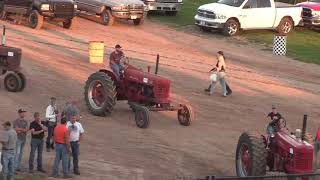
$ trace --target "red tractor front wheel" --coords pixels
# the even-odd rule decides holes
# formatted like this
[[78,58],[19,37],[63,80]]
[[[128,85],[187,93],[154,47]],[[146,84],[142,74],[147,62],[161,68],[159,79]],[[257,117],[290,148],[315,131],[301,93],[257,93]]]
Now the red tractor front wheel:
[[10,92],[17,92],[22,90],[23,83],[24,79],[21,78],[18,74],[14,73],[8,73],[5,77],[4,82],[5,88]]
[[191,106],[184,104],[182,104],[181,103],[180,108],[177,113],[178,117],[178,120],[181,125],[186,126],[190,126],[191,122],[194,120],[194,115],[193,110]]
[[90,76],[86,82],[85,88],[85,92],[84,94],[86,103],[91,113],[97,116],[103,116],[111,114],[116,103],[116,88],[113,83],[113,80],[106,73],[102,72],[96,72]]
[[149,124],[150,124],[149,109],[147,107],[139,105],[135,105],[134,107],[135,117],[136,125],[140,128],[148,128]]
[[266,174],[267,158],[267,152],[265,148],[265,144],[263,139],[262,136],[258,136],[249,134],[247,133],[243,133],[240,137],[238,143],[236,153],[236,169],[237,175],[240,177],[253,176],[263,176]]

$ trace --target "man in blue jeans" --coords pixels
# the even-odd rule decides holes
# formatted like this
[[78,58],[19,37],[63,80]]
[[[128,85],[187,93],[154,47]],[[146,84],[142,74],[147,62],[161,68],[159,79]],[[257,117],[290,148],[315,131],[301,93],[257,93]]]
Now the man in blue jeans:
[[44,142],[44,136],[46,129],[40,119],[40,115],[38,112],[34,113],[34,121],[30,123],[30,129],[32,137],[31,142],[31,149],[29,159],[29,172],[33,174],[33,170],[34,166],[33,165],[35,153],[37,150],[37,170],[40,172],[45,173],[47,172],[43,169],[42,162],[42,157]]
[[118,81],[119,79],[120,81],[120,73],[124,68],[121,64],[121,60],[124,56],[124,54],[122,50],[122,47],[121,46],[117,44],[115,47],[115,51],[110,54],[110,59],[109,57],[110,62],[109,63],[110,67],[114,73]]
[[[81,142],[83,138],[84,130],[81,124],[81,123],[76,121],[78,116],[78,112],[77,111],[73,111],[72,113],[71,111],[71,116],[70,120],[67,124],[67,127],[70,134],[70,138],[69,139],[72,152],[73,164],[73,170],[74,174],[79,175],[80,175],[79,164],[79,150],[80,142]],[[69,158],[69,171],[71,166],[71,161]]]
[[56,126],[56,127],[54,130],[54,140],[56,144],[56,149],[55,147],[56,154],[53,169],[52,177],[56,177],[55,178],[59,176],[59,165],[61,160],[62,160],[62,164],[64,176],[64,178],[71,178],[73,177],[69,175],[68,166],[68,157],[70,153],[69,133],[67,128],[66,125],[66,118],[62,118],[60,124]]
[[18,137],[16,145],[15,163],[15,167],[16,171],[22,171],[21,167],[20,166],[23,155],[25,143],[26,141],[26,137],[28,130],[28,123],[25,119],[25,115],[26,111],[24,109],[20,109],[18,110],[19,118],[14,121],[13,126],[13,127],[16,131]]
[[1,162],[3,166],[2,173],[2,178],[3,180],[7,180],[7,176],[9,176],[9,180],[14,180],[15,156],[15,150],[17,138],[17,133],[12,129],[11,124],[10,122],[5,122],[3,125],[5,131],[3,133],[0,137],[1,137],[0,142],[2,145],[2,149]]

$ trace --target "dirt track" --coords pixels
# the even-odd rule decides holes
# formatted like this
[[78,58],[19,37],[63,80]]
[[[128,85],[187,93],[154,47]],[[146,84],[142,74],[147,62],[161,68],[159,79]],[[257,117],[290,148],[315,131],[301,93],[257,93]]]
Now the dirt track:
[[[27,117],[31,120],[31,112],[38,111],[43,112],[50,96],[56,96],[61,108],[67,99],[77,99],[81,105],[84,126],[86,131],[85,141],[81,144],[81,176],[75,179],[161,179],[178,176],[234,175],[234,159],[237,140],[241,132],[246,130],[264,132],[266,121],[265,117],[272,104],[277,104],[282,114],[286,117],[290,129],[300,128],[303,114],[308,114],[310,119],[308,130],[314,134],[320,120],[320,66],[302,63],[283,57],[279,58],[259,50],[254,47],[244,47],[231,45],[229,41],[214,38],[209,35],[198,35],[181,32],[147,21],[143,26],[135,27],[129,24],[119,23],[111,27],[106,27],[91,21],[78,18],[78,24],[72,31],[50,24],[46,24],[43,30],[37,31],[21,25],[14,25],[0,21],[9,27],[7,40],[9,45],[23,48],[23,68],[28,80],[28,85],[24,92],[18,93],[7,93],[1,84],[0,93],[1,101],[0,105],[1,121],[12,120],[16,117],[16,110],[20,107],[27,108],[30,112]],[[172,80],[172,96],[175,102],[186,102],[192,104],[196,113],[196,121],[189,127],[183,127],[178,124],[175,113],[152,113],[151,127],[145,130],[139,129],[135,126],[133,113],[129,109],[126,103],[119,101],[112,116],[104,118],[92,116],[88,113],[83,101],[83,87],[88,75],[100,68],[88,63],[87,42],[92,40],[105,41],[107,47],[111,47],[118,43],[124,47],[127,56],[134,58],[130,63],[146,69],[147,65],[154,65],[155,57],[147,54],[158,54],[165,57],[161,58],[160,74]],[[208,83],[208,76],[207,72],[215,61],[214,54],[219,50],[225,51],[228,58],[228,80],[234,92],[231,97],[226,98],[220,97],[220,86],[217,90],[215,96],[209,97],[202,92]],[[44,152],[46,170],[51,170],[53,157],[53,153]],[[25,165],[28,156],[29,146],[25,156]]]

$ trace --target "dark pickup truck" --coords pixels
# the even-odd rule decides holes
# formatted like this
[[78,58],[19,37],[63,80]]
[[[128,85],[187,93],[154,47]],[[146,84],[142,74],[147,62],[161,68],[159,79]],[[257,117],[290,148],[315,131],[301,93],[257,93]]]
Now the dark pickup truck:
[[39,29],[42,27],[44,19],[51,21],[55,21],[62,22],[64,28],[68,29],[71,28],[73,20],[77,13],[77,7],[76,3],[72,0],[0,0],[1,16],[2,19],[6,19],[9,15],[14,14],[16,15],[15,18],[20,18],[23,16],[28,17],[28,23],[31,28],[35,29]]

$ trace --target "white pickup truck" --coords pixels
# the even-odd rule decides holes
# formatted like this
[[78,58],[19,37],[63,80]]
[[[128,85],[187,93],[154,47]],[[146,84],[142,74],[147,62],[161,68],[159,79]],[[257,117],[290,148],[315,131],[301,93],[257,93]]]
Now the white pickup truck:
[[301,15],[302,11],[301,7],[290,6],[288,5],[283,5],[279,6],[275,4],[274,0],[220,0],[216,3],[212,3],[203,5],[198,8],[198,12],[195,16],[195,24],[199,26],[202,30],[207,31],[214,29],[221,29],[224,34],[230,36],[237,35],[241,29],[245,30],[250,29],[275,29],[281,34],[287,34],[292,30],[294,26],[297,26],[302,19]]

